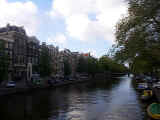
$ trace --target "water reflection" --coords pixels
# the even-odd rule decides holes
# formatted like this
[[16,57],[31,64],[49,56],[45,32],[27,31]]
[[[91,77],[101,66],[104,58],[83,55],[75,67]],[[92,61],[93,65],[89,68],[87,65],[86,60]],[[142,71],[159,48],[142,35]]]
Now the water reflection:
[[45,90],[24,95],[15,95],[8,97],[6,97],[0,100],[0,105],[1,107],[0,112],[1,114],[0,119],[5,120],[10,120],[8,119],[17,120],[144,120],[144,111],[141,104],[139,102],[136,93],[132,87],[130,78],[125,76],[121,78],[114,78],[111,83],[108,80],[104,81],[95,81],[91,83],[77,84],[54,89],[50,90]]

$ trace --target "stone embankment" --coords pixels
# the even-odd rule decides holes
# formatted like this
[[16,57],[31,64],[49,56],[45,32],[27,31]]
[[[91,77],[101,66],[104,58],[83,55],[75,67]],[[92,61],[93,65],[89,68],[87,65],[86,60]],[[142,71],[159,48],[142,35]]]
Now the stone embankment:
[[53,88],[66,85],[71,84],[82,82],[85,82],[90,80],[89,77],[82,77],[78,79],[65,80],[54,83],[51,85],[47,84],[45,85],[27,86],[22,88],[21,86],[21,88],[19,87],[5,88],[6,87],[0,88],[0,96],[11,95],[11,94],[24,93],[36,90],[47,88]]
[[118,76],[124,75],[124,72],[122,75],[122,73],[118,73],[117,75],[117,73],[113,74],[107,73],[108,74],[101,73],[103,74],[96,74],[94,77],[94,78],[90,76],[89,77],[83,76],[80,77],[75,79],[76,78],[72,79],[74,78],[67,80],[64,79],[60,80],[55,80],[57,81],[51,84],[35,85],[25,86],[21,87],[21,86],[10,88],[4,88],[6,87],[0,88],[0,96],[2,96],[14,94],[20,93],[33,92],[31,91],[47,88],[53,88],[66,85],[78,83],[82,82],[86,82],[94,79],[106,80],[106,78],[108,78]]

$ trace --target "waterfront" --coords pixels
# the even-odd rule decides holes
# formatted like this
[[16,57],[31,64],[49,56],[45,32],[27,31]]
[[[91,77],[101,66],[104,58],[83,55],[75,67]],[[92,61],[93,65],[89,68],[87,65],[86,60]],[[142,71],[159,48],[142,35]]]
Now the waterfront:
[[107,82],[85,83],[70,85],[58,88],[52,89],[48,89],[39,91],[32,93],[27,93],[24,95],[21,94],[17,95],[12,95],[7,97],[1,98],[0,103],[1,108],[0,111],[1,114],[0,119],[5,120],[10,120],[8,119],[17,120],[144,120],[146,115],[144,107],[146,107],[138,100],[138,96],[131,83],[131,79],[126,76],[119,78],[113,78],[111,83]]

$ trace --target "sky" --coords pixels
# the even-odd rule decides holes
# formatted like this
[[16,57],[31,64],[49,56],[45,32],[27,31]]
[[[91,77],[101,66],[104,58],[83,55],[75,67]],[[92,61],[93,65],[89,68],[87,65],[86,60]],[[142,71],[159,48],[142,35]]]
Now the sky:
[[65,48],[69,49],[75,52],[77,51],[82,52],[90,52],[92,56],[99,57],[107,53],[110,48],[111,48],[115,41],[114,32],[115,34],[115,26],[119,19],[127,13],[127,4],[122,0],[0,0],[0,27],[4,27],[8,23],[12,24],[10,25],[24,26],[28,35],[31,36],[36,36],[41,42],[45,42],[48,44],[52,44],[59,47],[61,51]]

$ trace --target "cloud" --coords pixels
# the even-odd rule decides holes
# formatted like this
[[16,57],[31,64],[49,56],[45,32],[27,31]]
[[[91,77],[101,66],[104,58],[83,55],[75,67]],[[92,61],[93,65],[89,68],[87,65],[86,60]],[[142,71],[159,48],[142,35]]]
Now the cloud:
[[[127,9],[126,4],[121,0],[72,0],[53,0],[53,3],[51,11],[50,11],[52,18],[58,18],[58,17],[65,20],[66,28],[65,28],[68,35],[79,40],[88,42],[98,40],[105,40],[109,43],[113,43],[114,39],[114,27],[117,21],[120,19],[121,15],[126,13]],[[93,18],[95,19],[91,19],[91,14]]]
[[8,23],[12,24],[13,25],[24,26],[26,30],[29,35],[35,35],[38,29],[39,22],[37,21],[39,21],[38,16],[38,9],[36,5],[32,2],[31,1],[23,2],[9,2],[6,0],[0,0],[0,27],[4,26]]
[[95,9],[96,0],[54,0],[53,3],[52,8],[53,12],[56,12],[66,17],[69,16],[76,14],[82,14],[82,13],[84,14],[96,12]]
[[67,40],[65,35],[61,33],[58,33],[54,36],[52,36],[48,37],[47,41],[45,41],[49,44],[52,44],[56,46],[59,46],[61,49],[66,47],[67,43]]
[[[66,21],[66,25],[67,25],[66,29],[69,35],[70,36],[74,37],[83,41],[84,39],[85,41],[85,34],[87,29],[90,22],[87,16],[83,14],[79,15],[74,15],[67,17]],[[77,22],[78,20],[78,24]]]

